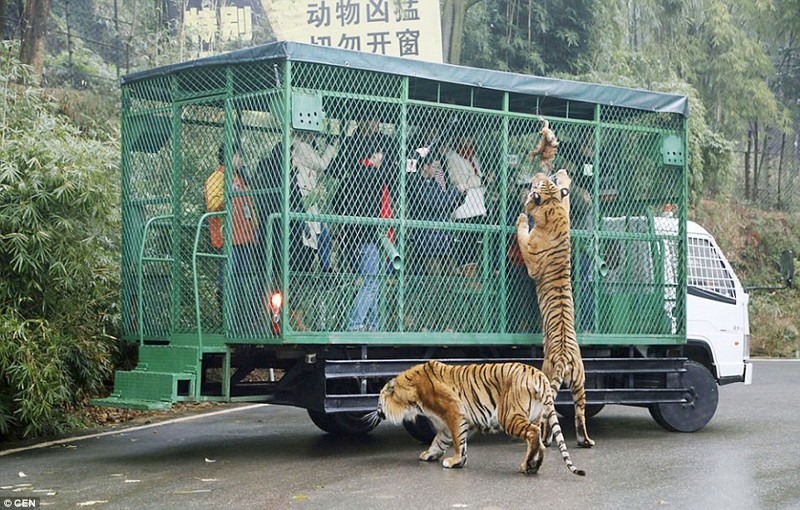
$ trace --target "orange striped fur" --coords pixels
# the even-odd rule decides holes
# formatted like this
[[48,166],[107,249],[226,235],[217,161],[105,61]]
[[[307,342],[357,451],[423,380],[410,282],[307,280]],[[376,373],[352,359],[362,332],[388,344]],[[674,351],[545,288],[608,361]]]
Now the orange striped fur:
[[[574,317],[574,305],[571,285],[569,201],[569,189],[571,181],[566,171],[562,169],[555,174],[555,182],[541,172],[534,177],[525,208],[527,214],[520,214],[517,223],[517,239],[530,276],[536,280],[537,298],[541,313],[544,337],[544,359],[542,370],[550,380],[555,395],[563,382],[569,386],[574,400],[577,441],[579,446],[590,447],[595,443],[588,435],[585,422],[585,372],[575,330]],[[534,218],[534,229],[528,230],[528,214]]]
[[520,363],[448,365],[435,360],[412,367],[386,383],[380,394],[377,415],[397,425],[420,414],[428,417],[438,432],[429,448],[420,454],[419,459],[425,461],[439,460],[451,445],[454,449],[454,455],[444,459],[443,466],[447,468],[464,467],[467,459],[467,438],[470,431],[495,432],[502,430],[512,436],[524,439],[527,444],[527,451],[519,470],[525,474],[536,473],[541,465],[545,450],[540,431],[542,420],[547,421],[553,432],[566,465],[574,474],[585,475],[584,471],[577,469],[572,463],[555,413],[553,393],[549,381],[541,371],[532,366]]

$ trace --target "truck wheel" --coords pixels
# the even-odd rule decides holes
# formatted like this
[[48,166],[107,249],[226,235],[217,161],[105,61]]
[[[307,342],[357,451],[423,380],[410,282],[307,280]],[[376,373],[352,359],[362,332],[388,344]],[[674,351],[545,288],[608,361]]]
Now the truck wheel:
[[[574,404],[556,404],[555,408],[558,414],[563,417],[569,419],[574,419],[575,415],[575,411]],[[605,404],[587,404],[585,407],[585,418],[591,418],[598,414],[605,406]]]
[[309,416],[314,424],[323,431],[335,436],[348,436],[363,435],[369,433],[379,424],[379,420],[373,419],[371,413],[358,413],[354,412],[334,413],[326,413],[317,411],[307,410]]
[[703,428],[711,419],[715,413],[719,398],[718,387],[713,376],[706,367],[699,363],[692,361],[687,361],[685,365],[686,371],[680,377],[680,386],[686,388],[687,403],[650,404],[649,408],[650,414],[658,424],[668,430],[676,432],[694,432]]
[[413,437],[419,441],[427,445],[431,444],[436,434],[436,431],[431,422],[427,417],[417,415],[413,420],[404,420],[403,425],[407,432]]

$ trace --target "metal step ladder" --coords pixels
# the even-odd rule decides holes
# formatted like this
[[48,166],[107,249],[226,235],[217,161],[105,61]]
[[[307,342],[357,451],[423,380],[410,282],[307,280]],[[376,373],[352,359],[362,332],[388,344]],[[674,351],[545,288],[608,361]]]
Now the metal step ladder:
[[[130,371],[116,371],[113,392],[109,397],[91,400],[91,405],[143,410],[167,409],[177,402],[202,400],[200,388],[204,354],[213,353],[228,354],[227,346],[204,347],[200,318],[200,307],[198,293],[197,256],[224,257],[218,254],[198,252],[201,227],[209,216],[228,214],[224,212],[204,214],[198,222],[192,256],[194,301],[196,313],[196,337],[186,343],[185,339],[180,345],[154,345],[146,343],[144,328],[144,302],[143,266],[145,262],[175,263],[172,257],[145,257],[145,247],[148,231],[155,222],[173,219],[172,214],[150,218],[145,225],[137,263],[138,319],[137,329],[139,348],[139,359],[137,367]],[[170,342],[175,339],[167,338],[160,341]]]
[[194,401],[201,367],[201,355],[199,347],[159,345],[142,345],[139,349],[139,362],[135,370],[129,371],[119,371],[115,372],[114,391],[109,397],[91,400],[92,405],[142,410],[169,409],[175,402]]

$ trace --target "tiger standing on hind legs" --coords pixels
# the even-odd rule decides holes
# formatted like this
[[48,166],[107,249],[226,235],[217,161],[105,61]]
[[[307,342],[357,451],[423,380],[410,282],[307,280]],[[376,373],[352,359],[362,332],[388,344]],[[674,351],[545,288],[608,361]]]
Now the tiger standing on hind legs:
[[[563,168],[554,175],[554,182],[542,172],[534,176],[525,207],[525,213],[520,214],[517,221],[517,238],[521,252],[530,276],[536,280],[536,291],[542,319],[543,331],[544,358],[542,370],[550,380],[555,396],[563,383],[566,382],[571,392],[575,407],[575,423],[578,446],[590,448],[596,443],[588,436],[585,420],[586,395],[585,390],[585,372],[575,330],[574,304],[571,284],[570,206],[569,198],[571,179]],[[542,140],[533,155],[542,155],[541,166],[550,170],[558,141],[545,120],[541,132]],[[534,229],[528,230],[528,214],[534,218]],[[552,431],[548,433],[544,424],[544,440],[549,444]]]

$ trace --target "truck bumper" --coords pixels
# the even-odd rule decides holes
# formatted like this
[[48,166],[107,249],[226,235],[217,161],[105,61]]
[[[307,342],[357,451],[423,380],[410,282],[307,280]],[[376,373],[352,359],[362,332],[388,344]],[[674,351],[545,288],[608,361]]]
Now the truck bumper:
[[749,361],[744,361],[743,381],[745,385],[749,385],[752,383],[753,373],[753,364]]

